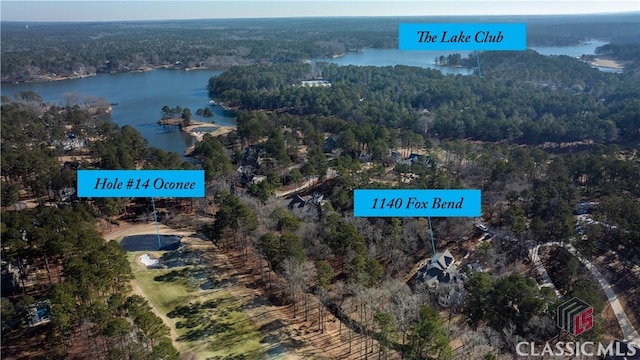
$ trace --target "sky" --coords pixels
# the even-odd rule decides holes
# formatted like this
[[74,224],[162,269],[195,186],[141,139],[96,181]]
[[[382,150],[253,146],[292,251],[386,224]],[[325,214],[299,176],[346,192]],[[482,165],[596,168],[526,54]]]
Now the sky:
[[5,21],[102,21],[139,20],[196,19],[233,18],[313,17],[340,16],[426,16],[449,15],[527,15],[550,14],[584,14],[640,11],[640,1],[576,0],[499,0],[495,1],[475,0],[423,0],[417,1],[361,0],[349,1],[327,0],[286,0],[282,1],[260,0],[246,0],[224,1],[212,0],[190,1],[89,1],[58,1],[0,0],[0,20]]

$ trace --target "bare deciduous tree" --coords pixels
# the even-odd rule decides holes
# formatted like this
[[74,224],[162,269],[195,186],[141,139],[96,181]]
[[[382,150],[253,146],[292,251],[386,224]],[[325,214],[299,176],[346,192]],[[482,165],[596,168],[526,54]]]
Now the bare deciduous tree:
[[283,274],[287,283],[287,293],[292,297],[294,310],[293,317],[296,317],[298,295],[302,292],[304,297],[305,319],[306,321],[308,318],[308,302],[307,291],[312,281],[316,276],[314,263],[308,261],[300,262],[294,259],[288,258],[283,261]]
[[404,285],[392,293],[389,306],[389,310],[396,320],[397,328],[400,332],[402,337],[402,345],[406,345],[406,337],[407,333],[418,318],[420,301],[418,295],[414,294],[406,284],[401,284]]

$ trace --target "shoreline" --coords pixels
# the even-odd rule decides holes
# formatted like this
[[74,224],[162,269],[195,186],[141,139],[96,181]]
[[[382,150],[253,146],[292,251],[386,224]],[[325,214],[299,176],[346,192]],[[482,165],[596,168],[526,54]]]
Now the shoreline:
[[[188,134],[196,140],[196,144],[190,146],[184,151],[184,156],[191,156],[197,143],[203,140],[205,135],[209,134],[214,137],[225,135],[237,129],[236,125],[221,125],[214,122],[206,122],[191,120],[189,125],[181,128],[182,131]],[[167,119],[162,119],[158,121],[158,124],[164,126],[180,126],[182,119],[176,118],[171,118]],[[201,127],[210,128],[206,130],[198,131]]]
[[96,76],[100,74],[115,74],[136,73],[140,73],[157,70],[159,69],[174,70],[193,71],[198,70],[225,71],[226,69],[222,68],[218,69],[210,67],[180,67],[176,68],[175,65],[168,64],[166,65],[159,65],[151,66],[140,69],[122,71],[102,72],[98,72],[82,75],[60,76],[53,77],[48,75],[39,75],[42,77],[38,79],[32,79],[24,81],[0,81],[1,84],[18,84],[41,83],[55,81],[73,80]]
[[434,66],[440,67],[453,68],[459,68],[474,69],[478,67],[476,66],[456,65],[444,64],[434,63]]
[[37,79],[20,82],[19,81],[15,82],[1,82],[4,84],[18,84],[39,83],[57,81],[71,80],[80,79],[97,76],[98,73],[92,73],[90,74],[79,75],[67,76],[58,76],[54,77],[46,75],[42,75],[42,79]]

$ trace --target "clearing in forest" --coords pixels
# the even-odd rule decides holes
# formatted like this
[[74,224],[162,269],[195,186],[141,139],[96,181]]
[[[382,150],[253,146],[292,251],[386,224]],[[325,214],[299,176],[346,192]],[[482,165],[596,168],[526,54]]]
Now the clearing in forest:
[[128,256],[135,278],[134,291],[137,285],[139,289],[161,316],[172,328],[171,335],[179,351],[184,355],[191,354],[200,359],[219,358],[231,359],[235,358],[250,359],[264,359],[264,348],[261,342],[262,336],[250,319],[241,309],[243,304],[232,296],[226,288],[228,281],[221,281],[205,267],[198,253],[182,247],[177,250],[152,253],[161,260],[158,265],[148,268],[137,259],[149,252],[129,252]]

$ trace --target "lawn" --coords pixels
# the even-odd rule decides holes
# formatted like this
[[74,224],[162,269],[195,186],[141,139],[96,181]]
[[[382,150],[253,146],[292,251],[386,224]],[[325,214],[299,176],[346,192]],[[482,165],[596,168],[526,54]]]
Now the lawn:
[[[234,298],[227,290],[220,288],[217,280],[209,274],[204,266],[196,264],[172,267],[168,269],[149,269],[144,265],[136,261],[137,257],[147,252],[133,252],[128,255],[136,281],[150,303],[160,312],[167,317],[177,336],[178,347],[182,353],[193,352],[201,359],[264,359],[264,349],[261,345],[262,335],[257,330],[247,315],[240,310],[242,303]],[[170,256],[175,259],[176,252],[155,252],[156,255]]]

